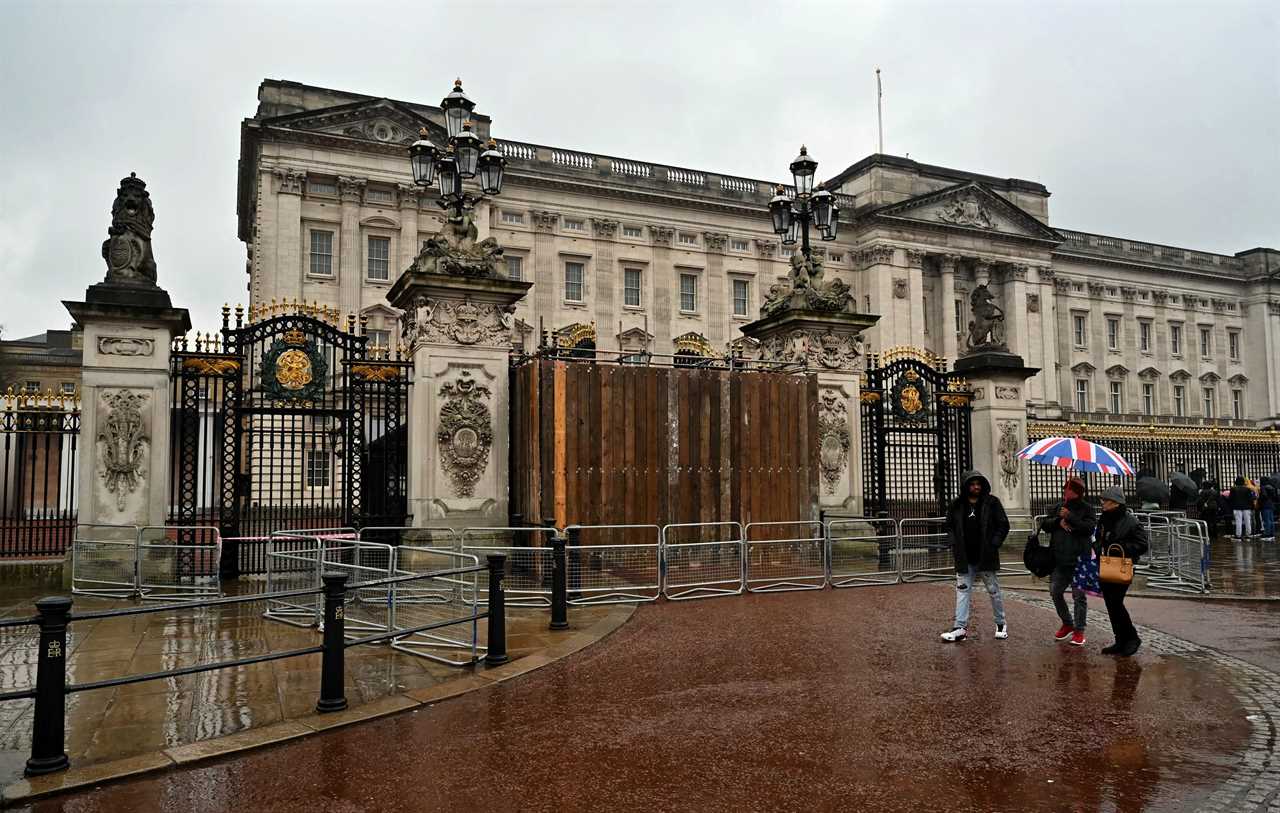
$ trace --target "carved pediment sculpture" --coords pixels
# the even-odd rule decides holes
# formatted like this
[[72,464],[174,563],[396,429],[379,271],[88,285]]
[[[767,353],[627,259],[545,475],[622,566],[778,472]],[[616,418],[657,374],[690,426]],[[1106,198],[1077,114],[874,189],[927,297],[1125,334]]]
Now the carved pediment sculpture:
[[1062,243],[1065,238],[1010,201],[992,191],[977,181],[968,181],[886,206],[874,212],[871,217],[900,220],[919,221],[930,224],[980,230],[984,232]]
[[305,111],[267,119],[262,123],[266,126],[357,139],[391,145],[409,145],[418,138],[419,131],[425,127],[436,141],[444,141],[447,136],[443,127],[395,101],[383,98],[368,99],[316,110]]

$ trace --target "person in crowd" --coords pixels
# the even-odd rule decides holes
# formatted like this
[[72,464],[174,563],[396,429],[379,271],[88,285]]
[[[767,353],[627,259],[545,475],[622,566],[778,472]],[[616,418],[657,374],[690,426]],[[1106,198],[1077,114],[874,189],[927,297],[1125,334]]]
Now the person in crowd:
[[950,630],[941,634],[942,641],[957,642],[967,639],[972,593],[976,581],[980,579],[990,596],[994,615],[995,639],[1008,639],[1008,631],[1002,594],[997,578],[999,567],[999,550],[1011,528],[1004,508],[998,497],[992,495],[989,480],[978,471],[964,474],[959,496],[949,506],[947,516],[947,534],[952,549],[956,578],[956,598],[954,622]]
[[[1053,637],[1058,641],[1070,640],[1071,645],[1082,646],[1086,643],[1087,600],[1084,591],[1072,586],[1078,560],[1089,547],[1096,520],[1094,508],[1084,501],[1086,486],[1080,479],[1071,478],[1064,486],[1063,499],[1042,522],[1041,530],[1050,533],[1055,557],[1055,568],[1050,580],[1050,595],[1062,624]],[[1074,615],[1068,608],[1063,595],[1069,586],[1072,590]]]
[[1218,503],[1219,497],[1216,484],[1211,481],[1205,481],[1202,485],[1195,504],[1198,519],[1205,522],[1210,539],[1216,538],[1218,531]]
[[1275,508],[1277,500],[1280,496],[1275,486],[1274,480],[1268,477],[1262,478],[1258,501],[1262,532],[1262,540],[1267,541],[1275,541]]
[[[1136,566],[1150,545],[1146,531],[1126,506],[1123,489],[1113,486],[1103,491],[1101,498],[1102,511],[1099,517],[1094,549],[1098,555],[1116,555],[1113,545],[1119,545],[1125,557],[1133,560]],[[1141,645],[1141,640],[1124,605],[1124,599],[1130,585],[1101,581],[1101,590],[1116,642],[1100,650],[1105,654],[1131,657]]]
[[1229,508],[1233,513],[1235,534],[1236,540],[1242,540],[1252,535],[1252,522],[1255,499],[1253,490],[1249,488],[1244,477],[1238,476],[1228,495]]

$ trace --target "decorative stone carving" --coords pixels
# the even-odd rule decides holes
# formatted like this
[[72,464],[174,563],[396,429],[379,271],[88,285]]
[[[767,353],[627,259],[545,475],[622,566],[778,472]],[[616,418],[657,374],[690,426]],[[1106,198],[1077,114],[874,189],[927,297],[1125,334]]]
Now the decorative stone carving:
[[921,250],[909,248],[905,250],[905,256],[908,267],[913,268],[921,268],[923,264],[924,254]]
[[347,176],[340,176],[337,180],[337,184],[340,196],[343,201],[358,203],[363,200],[365,189],[367,185],[367,179]]
[[155,342],[150,338],[109,336],[103,336],[98,338],[98,350],[100,354],[132,357],[153,355]]
[[442,468],[453,485],[456,496],[467,498],[474,496],[475,485],[486,470],[493,438],[491,415],[487,402],[491,395],[490,389],[473,379],[470,372],[462,371],[456,380],[444,384],[438,392],[442,400],[437,431],[437,440]]
[[530,212],[532,224],[537,231],[547,232],[551,232],[556,229],[560,215],[555,212],[540,210],[534,210]]
[[827,495],[836,493],[842,474],[846,471],[851,443],[851,434],[849,430],[848,411],[846,399],[836,388],[825,388],[820,391],[818,424],[819,432],[819,462],[822,479]]
[[96,440],[102,444],[102,478],[105,489],[116,497],[116,509],[124,512],[128,495],[135,492],[146,478],[147,447],[150,441],[142,411],[148,397],[141,391],[118,390],[103,394],[104,413]]
[[939,220],[953,225],[968,226],[986,229],[996,229],[995,221],[973,192],[967,191],[943,207],[937,216]]
[[787,278],[771,287],[761,307],[762,316],[767,316],[789,309],[805,309],[827,313],[852,312],[854,306],[852,293],[847,284],[837,278],[828,282],[824,280],[825,273],[823,260],[818,257],[807,258],[798,251],[790,259],[790,269]]
[[106,282],[155,285],[157,277],[156,264],[152,253],[151,238],[155,215],[145,183],[132,172],[129,177],[121,180],[112,208],[112,223],[108,230],[109,237],[102,245],[102,256],[107,264]]
[[887,245],[874,245],[865,248],[858,252],[858,259],[860,263],[864,268],[877,264],[889,264],[893,262],[895,250],[893,246]]
[[970,296],[970,301],[973,318],[969,323],[969,331],[966,341],[966,345],[970,353],[987,352],[1009,352],[1005,339],[1004,312],[995,302],[995,298],[984,283],[977,286]]
[[775,257],[777,250],[777,242],[772,240],[762,240],[756,239],[754,242],[759,257],[766,259],[771,259]]
[[1071,284],[1069,280],[1061,278],[1056,278],[1053,280],[1054,288],[1056,293],[1069,293],[1071,289]]
[[1211,301],[1212,308],[1215,313],[1222,313],[1226,312],[1228,302],[1224,299],[1214,298]]
[[400,184],[397,187],[400,208],[413,210],[419,208],[421,191],[420,188],[412,185]]
[[497,305],[477,305],[468,298],[462,301],[434,300],[420,296],[401,316],[402,337],[411,347],[419,341],[453,343],[467,345],[500,345],[508,342],[515,306],[504,307]]
[[1029,313],[1039,313],[1040,309],[1040,298],[1038,294],[1028,293],[1026,297],[1026,308]]
[[1019,430],[1019,422],[1015,420],[1002,420],[997,422],[999,429],[999,438],[997,448],[999,458],[1001,480],[1006,489],[1013,489],[1018,486],[1020,470],[1020,462],[1016,456],[1022,445]]
[[618,221],[604,218],[591,218],[591,221],[595,237],[605,239],[613,239],[616,235],[617,229],[619,224]]
[[429,237],[409,267],[409,272],[445,274],[468,277],[491,278],[500,276],[499,267],[504,251],[493,237],[478,240],[479,234],[472,211],[449,215],[442,236]]
[[1087,288],[1089,293],[1092,297],[1099,298],[1104,295],[1106,286],[1097,282],[1089,281],[1091,282],[1087,282]]
[[673,228],[656,225],[650,225],[649,230],[652,241],[656,245],[660,245],[671,246],[675,231]]
[[287,167],[277,167],[271,171],[278,182],[278,194],[284,194],[301,195],[304,190],[306,179],[305,171]]
[[1028,273],[1028,266],[1024,264],[1012,264],[1007,267],[1007,279],[1014,281],[1026,281]]
[[848,333],[836,333],[830,330],[824,331],[797,329],[785,335],[775,335],[761,344],[761,360],[791,363],[800,362],[811,368],[823,368],[835,370],[857,370],[861,357],[860,338]]
[[904,299],[908,298],[909,288],[908,280],[903,278],[895,278],[893,281],[893,294],[895,298]]
[[724,252],[728,241],[728,234],[709,232],[704,232],[703,237],[708,251]]
[[996,385],[994,389],[996,400],[1017,400],[1020,395],[1020,388],[1015,385],[1004,386],[1002,385]]
[[1037,268],[1038,279],[1042,283],[1050,282],[1054,281],[1056,277],[1056,273],[1052,267],[1046,266],[1041,266]]
[[307,403],[319,400],[323,393],[328,373],[328,364],[324,354],[320,352],[316,342],[309,340],[301,330],[294,329],[285,332],[281,338],[274,342],[263,356],[259,373],[259,379],[264,394],[274,403]]
[[1122,286],[1120,290],[1123,301],[1132,302],[1136,299],[1137,289],[1130,286]]
[[984,400],[986,396],[985,388],[980,387],[976,387],[973,389],[973,393],[972,397],[973,401],[979,401]]
[[1169,295],[1167,291],[1159,290],[1152,291],[1152,299],[1156,305],[1163,306],[1167,303]]

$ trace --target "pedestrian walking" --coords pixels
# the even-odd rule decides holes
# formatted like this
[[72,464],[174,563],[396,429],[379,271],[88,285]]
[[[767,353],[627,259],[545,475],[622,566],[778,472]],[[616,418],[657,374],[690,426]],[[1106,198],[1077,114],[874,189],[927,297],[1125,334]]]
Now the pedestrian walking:
[[956,600],[953,628],[939,636],[945,641],[958,642],[966,639],[974,584],[980,579],[991,598],[995,627],[995,639],[1008,639],[1008,631],[1002,594],[997,577],[999,566],[999,551],[1011,527],[1000,499],[991,494],[991,487],[987,478],[978,471],[964,474],[959,495],[949,506],[947,514],[947,535],[951,545],[956,576]]
[[1277,499],[1280,499],[1273,478],[1263,477],[1261,483],[1260,493],[1258,499],[1260,516],[1262,528],[1262,537],[1264,541],[1275,541],[1275,510]]
[[[1094,551],[1099,555],[1114,555],[1113,545],[1119,545],[1125,556],[1137,564],[1149,548],[1148,534],[1126,505],[1123,490],[1113,485],[1101,494],[1102,511],[1099,517]],[[1101,581],[1101,590],[1115,638],[1114,644],[1101,649],[1102,653],[1124,657],[1133,656],[1142,643],[1123,602],[1130,585]]]
[[[1070,640],[1071,645],[1082,646],[1086,643],[1087,601],[1085,592],[1073,585],[1078,559],[1088,550],[1096,521],[1095,509],[1083,500],[1087,488],[1081,480],[1073,478],[1065,483],[1062,503],[1058,503],[1042,523],[1041,529],[1050,533],[1055,557],[1055,567],[1050,580],[1050,595],[1062,624],[1053,637],[1058,641]],[[1068,608],[1063,595],[1069,586],[1072,590],[1074,613]]]
[[1228,495],[1229,506],[1233,513],[1236,539],[1242,540],[1252,535],[1252,523],[1255,498],[1254,493],[1247,485],[1244,477],[1238,476]]

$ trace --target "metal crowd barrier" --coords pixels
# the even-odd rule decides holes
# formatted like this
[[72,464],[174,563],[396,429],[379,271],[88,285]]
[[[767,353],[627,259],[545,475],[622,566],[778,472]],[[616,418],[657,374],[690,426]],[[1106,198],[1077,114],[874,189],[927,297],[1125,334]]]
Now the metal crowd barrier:
[[[507,569],[504,591],[507,607],[545,607],[551,604],[552,552],[549,539],[556,533],[554,528],[531,526],[527,527],[485,527],[464,529],[459,536],[459,550],[482,558],[491,554],[504,554]],[[483,588],[476,599],[482,603],[488,600]]]
[[222,541],[217,528],[205,526],[146,526],[94,524],[78,526],[72,544],[72,593],[113,599],[136,598],[147,600],[194,600],[221,596],[220,565]]
[[[266,539],[266,594],[316,590],[320,584],[323,541],[319,536],[293,531],[276,531]],[[265,618],[300,627],[318,627],[323,621],[323,601],[319,593],[308,593],[303,595],[292,595],[281,598],[268,599],[266,603]]]
[[955,575],[954,564],[945,526],[946,517],[908,518],[899,521],[900,577],[903,582],[953,579]]
[[77,526],[72,543],[72,594],[118,599],[137,596],[137,548],[138,526],[96,524]]
[[320,564],[317,577],[327,572],[347,574],[345,608],[346,629],[349,637],[354,638],[363,632],[390,631],[393,625],[394,584],[381,583],[365,587],[367,582],[380,582],[396,575],[396,549],[389,544],[336,537],[320,537]]
[[1147,587],[1180,592],[1201,594],[1210,592],[1209,572],[1211,543],[1206,522],[1174,517],[1166,526],[1169,539],[1167,554],[1159,569],[1149,569],[1147,576]]
[[898,524],[889,517],[875,518],[850,518],[827,521],[826,528],[828,551],[828,580],[833,588],[891,584],[898,583],[900,558]]
[[826,534],[822,523],[817,521],[752,522],[746,525],[744,531],[746,550],[746,587],[749,592],[772,592],[822,589],[826,582]]
[[[627,524],[622,525],[570,526],[564,529],[568,542],[566,549],[569,604],[643,603],[656,601],[661,593],[662,564],[661,559],[661,528],[656,525]],[[652,541],[619,542],[627,538]]]
[[[449,547],[429,547],[410,540],[395,548],[395,576],[446,573],[408,582],[398,582],[391,585],[389,626],[392,631],[432,626],[440,622],[474,612],[479,603],[477,573],[464,571],[480,564],[477,555],[457,551]],[[393,649],[450,665],[463,666],[475,661],[479,653],[488,650],[479,644],[479,629],[474,617],[470,625],[441,626],[397,636],[390,641]],[[447,532],[450,539],[456,536],[448,529],[430,529],[435,532]]]
[[662,592],[668,600],[689,600],[742,594],[745,589],[745,546],[742,525],[736,522],[670,524],[662,528],[661,537],[663,571]]

